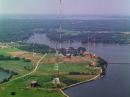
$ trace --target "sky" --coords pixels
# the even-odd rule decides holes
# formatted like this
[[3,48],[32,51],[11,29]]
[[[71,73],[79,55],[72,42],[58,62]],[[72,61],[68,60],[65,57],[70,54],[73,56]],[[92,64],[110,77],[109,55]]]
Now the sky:
[[[70,15],[76,14],[77,15],[130,15],[130,0],[62,0],[62,10],[63,14]],[[59,0],[0,0],[0,15],[7,15],[26,14],[42,14],[40,15],[49,14],[53,14],[55,15],[59,13]]]

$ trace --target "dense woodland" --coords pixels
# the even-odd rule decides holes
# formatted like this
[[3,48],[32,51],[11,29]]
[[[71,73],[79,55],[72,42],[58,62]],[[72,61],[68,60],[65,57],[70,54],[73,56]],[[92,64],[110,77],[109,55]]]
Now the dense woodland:
[[[33,52],[33,51],[37,53],[55,53],[55,50],[54,49],[49,47],[49,46],[37,44],[22,44],[19,48],[18,46],[19,49],[27,51]],[[34,47],[35,47],[35,48],[34,49]]]
[[[79,40],[83,42],[88,42],[88,40],[91,42],[95,42],[100,43],[98,42],[109,43],[130,43],[130,34],[125,34],[121,32],[130,32],[130,26],[129,28],[130,22],[130,20],[63,20],[61,21],[63,28],[64,29],[65,29],[64,33],[62,33],[62,36],[64,36],[61,41],[66,40]],[[59,20],[53,19],[16,19],[7,18],[3,19],[1,17],[0,22],[0,40],[1,42],[10,41],[24,41],[28,39],[32,34],[37,33],[47,33],[47,35],[50,39],[54,40],[58,40],[59,34],[60,33],[56,30],[59,28],[60,22]],[[88,38],[89,35],[89,40]]]

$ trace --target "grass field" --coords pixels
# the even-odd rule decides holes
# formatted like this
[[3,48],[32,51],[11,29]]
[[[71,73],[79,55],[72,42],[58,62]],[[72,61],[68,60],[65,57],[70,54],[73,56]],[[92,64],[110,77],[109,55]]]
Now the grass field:
[[[34,80],[38,80],[39,83],[42,83],[42,84],[42,86],[47,86],[48,82],[47,84],[48,80],[50,83],[52,80],[53,79],[49,76],[37,76],[33,77],[28,76],[24,78],[23,78],[10,82],[3,84],[0,85],[0,97],[12,97],[11,92],[15,92],[17,94],[13,97],[64,97],[60,92],[55,90],[56,91],[51,91],[43,89],[33,88],[26,88],[29,87],[31,81]],[[31,66],[33,64],[30,62],[25,62],[25,61],[21,59],[22,60],[0,60],[0,67],[6,69],[6,70],[10,70],[18,73],[18,75],[14,77],[17,77],[25,74],[31,71],[29,70],[27,70],[23,67],[27,66]],[[22,52],[26,53],[25,52],[18,49],[16,48],[4,48],[2,49],[1,47],[0,51],[0,55],[8,56],[12,55],[11,53],[17,54],[21,54],[20,53],[14,53],[17,52],[21,52],[22,55],[24,53]],[[21,56],[16,56],[21,58],[23,57],[28,58],[32,58],[32,53],[26,52],[27,53],[25,55]],[[36,61],[42,56],[40,55],[39,55],[35,57],[35,61]],[[12,80],[14,78],[13,76]],[[46,84],[43,84],[44,83],[46,83]]]
[[[62,63],[60,64],[59,65],[59,72],[69,73],[70,72],[90,72],[94,70],[96,69],[90,67],[86,67],[86,65],[85,64],[79,65],[81,64],[70,64],[66,63]],[[43,64],[39,66],[38,71],[40,72],[44,71],[44,73],[48,73],[52,74],[56,72],[54,68],[55,68],[55,64]]]
[[17,48],[0,48],[0,55],[10,55],[10,53],[8,52],[12,52],[21,51]]
[[18,73],[21,75],[26,73],[29,72],[29,71],[25,69],[26,66],[30,66],[30,68],[32,64],[29,62],[25,62],[22,60],[9,60],[3,61],[5,60],[0,60],[0,67],[6,69],[6,70],[10,70]]
[[[41,61],[37,69],[34,73],[31,74],[13,81],[1,84],[0,87],[0,97],[64,97],[58,90],[59,86],[57,88],[57,85],[53,84],[52,81],[55,76],[58,76],[60,79],[61,83],[60,88],[62,87],[62,88],[72,84],[74,84],[81,81],[87,80],[95,76],[100,73],[99,71],[99,67],[98,69],[95,67],[91,67],[89,66],[90,62],[94,61],[94,59],[85,59],[79,56],[80,57],[73,57],[70,59],[68,59],[64,57],[58,58],[60,57],[55,57],[55,55],[53,54],[47,54],[47,56],[43,59]],[[22,51],[16,48],[3,48],[5,49],[0,49],[0,55],[16,57],[18,57],[21,59],[19,60],[0,60],[0,67],[4,68],[5,69],[11,70],[15,72],[18,72],[18,74],[15,78],[22,75],[26,74],[32,71],[38,61],[43,55],[41,54],[36,53],[34,57],[31,52],[23,51]],[[31,81],[37,81],[39,85],[39,86],[35,88],[31,88],[30,85]],[[78,73],[85,73],[82,75],[75,75],[69,73]],[[23,58],[32,60],[30,61],[32,62],[27,62],[23,60]],[[58,63],[58,67],[59,71],[55,70],[56,63]],[[33,68],[29,70],[24,67],[29,67],[27,66],[31,67]],[[15,91],[15,95],[12,96],[11,93]],[[33,62],[34,66],[32,64]],[[14,78],[13,76],[12,80]]]
[[[35,77],[37,76],[32,77],[34,76],[30,77],[29,76],[27,77],[23,78],[25,79],[20,79],[13,82],[9,83],[5,85],[0,86],[0,97],[65,97],[58,91],[54,90],[47,90],[43,88],[28,88],[30,84],[30,81],[35,80],[40,80],[37,82],[42,83],[48,83],[46,82],[51,81],[51,77],[47,76],[43,76],[37,77],[39,76]],[[17,94],[13,96],[11,94],[11,92],[15,92]],[[47,84],[43,84],[43,86],[45,85]]]

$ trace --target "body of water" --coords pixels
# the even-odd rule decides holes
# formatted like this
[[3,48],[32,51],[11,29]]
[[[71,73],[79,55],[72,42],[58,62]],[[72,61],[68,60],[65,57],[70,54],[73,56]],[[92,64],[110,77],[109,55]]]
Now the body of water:
[[[109,44],[111,45],[105,44],[98,44],[92,45],[84,44],[84,45],[79,42],[69,43],[67,42],[61,45],[64,47],[68,47],[72,46],[73,47],[77,47],[82,46],[87,48],[87,50],[93,53],[95,53],[99,56],[106,60],[109,63],[123,63],[121,64],[109,64],[107,69],[105,77],[102,78],[98,80],[76,86],[70,88],[65,90],[65,94],[66,93],[71,97],[130,97],[130,60],[130,45],[125,45]],[[47,38],[45,34],[35,34],[35,35],[29,38],[28,43],[33,43],[33,42],[37,43],[44,44],[48,45],[52,47],[55,47],[54,43]],[[125,64],[126,63],[128,64]]]
[[130,64],[124,64],[126,63],[130,63],[130,45],[105,45],[99,44],[94,47],[96,48],[90,47],[90,51],[95,53],[100,56],[106,60],[110,63],[124,63],[122,64],[109,64],[107,69],[105,77],[102,78],[98,80],[87,83],[82,84],[74,87],[68,88],[70,89],[65,90],[65,94],[66,93],[71,97],[130,97]]
[[4,79],[8,79],[9,78],[11,74],[8,73],[3,70],[0,70],[0,81],[1,83]]
[[[50,41],[48,37],[47,38],[46,34],[36,34],[32,36],[27,40],[27,43],[33,43],[44,44],[49,46],[53,48],[55,48],[56,46],[56,42],[54,41]],[[69,41],[65,41],[62,45],[63,48],[70,47],[71,46],[76,48],[77,47],[82,46],[81,42],[76,42],[78,41],[73,42],[73,43]],[[61,47],[60,46],[60,44],[57,44],[57,47]]]

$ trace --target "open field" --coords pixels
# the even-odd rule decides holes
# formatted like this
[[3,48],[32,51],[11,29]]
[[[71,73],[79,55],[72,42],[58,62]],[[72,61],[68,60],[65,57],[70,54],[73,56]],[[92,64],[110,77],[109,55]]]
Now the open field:
[[[29,77],[22,79],[17,80],[13,82],[9,83],[5,85],[0,86],[0,94],[2,97],[64,97],[58,90],[56,91],[57,90],[51,91],[53,90],[47,90],[43,88],[44,89],[40,88],[42,89],[38,88],[40,89],[36,88],[29,88],[30,82],[30,81],[35,80],[41,80],[38,82],[45,83],[46,83],[51,80],[47,75],[47,77],[45,76],[35,77],[35,76],[33,77]],[[13,96],[11,94],[11,92],[15,92],[17,94]]]
[[11,52],[21,51],[19,49],[15,48],[0,48],[0,55],[10,55],[10,51]]
[[6,70],[10,70],[18,73],[21,75],[26,73],[29,72],[29,71],[25,69],[26,66],[30,66],[30,68],[32,64],[29,62],[25,62],[21,60],[16,60],[18,61],[14,60],[5,60],[7,61],[2,60],[2,62],[0,59],[0,67],[6,69]]
[[[74,56],[70,58],[64,57],[55,56],[55,54],[48,54],[42,59],[43,54],[37,53],[33,54],[32,52],[24,51],[21,50],[16,48],[7,48],[5,49],[0,49],[0,55],[15,57],[19,58],[19,60],[0,60],[0,67],[6,69],[11,70],[15,72],[18,72],[18,76],[13,76],[10,80],[16,79],[17,80],[7,82],[0,85],[0,95],[2,95],[2,97],[12,97],[12,92],[16,92],[15,93],[14,97],[64,97],[60,91],[58,90],[61,88],[68,87],[66,86],[70,85],[86,80],[90,79],[101,73],[100,70],[102,68],[92,67],[91,67],[88,65],[97,59],[90,58],[86,58],[81,56],[74,57]],[[60,85],[57,85],[53,83],[52,82],[55,77],[58,77],[60,80]],[[40,86],[34,87],[34,88],[30,86],[31,81],[37,81],[39,85]],[[33,72],[28,75],[25,75],[29,73],[29,72]],[[57,67],[54,67],[58,65],[57,69],[54,69]],[[31,61],[25,61],[29,59]],[[24,76],[22,77],[20,78],[20,76]],[[18,77],[19,77],[18,80],[17,77]],[[37,68],[35,67],[38,66]],[[38,62],[39,60],[39,64]],[[35,72],[34,70],[35,68]]]
[[22,51],[16,51],[14,52],[10,52],[10,55],[14,57],[24,58],[27,59],[31,60],[31,62],[35,65],[38,60],[42,57],[42,54],[35,53],[34,56],[32,52]]
[[[34,77],[30,75],[30,76],[9,82],[0,85],[0,95],[3,97],[12,97],[11,92],[15,92],[16,93],[15,97],[41,97],[42,94],[42,97],[64,97],[58,90],[53,91],[49,91],[45,89],[31,88],[26,88],[30,86],[30,82],[33,80],[39,80],[43,81],[40,83],[46,83],[48,81],[52,81],[52,78],[48,76],[34,76]],[[17,77],[16,75],[15,78],[16,78],[23,75],[28,73],[32,71],[28,70],[27,69],[26,71],[25,66],[30,66],[32,65],[31,62],[25,62],[25,61],[21,59],[22,60],[0,60],[0,67],[5,69],[7,70],[11,70],[18,73]],[[28,59],[29,57],[32,61],[32,55],[33,57],[32,53],[26,52],[27,51],[22,51],[18,49],[14,48],[8,48],[4,49],[0,49],[0,55],[8,56],[11,55],[12,57],[12,53],[20,56],[14,56],[13,54],[13,57],[18,57],[23,58],[23,57]],[[38,61],[41,56],[40,54],[39,56],[35,56],[35,62],[37,58]],[[10,79],[14,79],[14,77],[13,75],[13,78]]]

